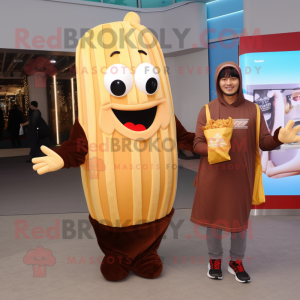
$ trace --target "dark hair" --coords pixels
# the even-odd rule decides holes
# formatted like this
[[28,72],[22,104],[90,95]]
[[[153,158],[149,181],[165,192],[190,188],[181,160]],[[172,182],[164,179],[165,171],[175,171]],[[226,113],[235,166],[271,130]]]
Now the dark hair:
[[37,101],[31,101],[31,105],[37,108],[38,106],[38,105]]
[[238,70],[232,67],[227,67],[223,68],[220,72],[218,76],[218,81],[223,78],[225,77],[226,78],[231,77],[235,77],[239,79],[240,79],[240,74],[239,76]]
[[13,109],[18,109],[18,105],[16,104],[14,104],[13,107]]

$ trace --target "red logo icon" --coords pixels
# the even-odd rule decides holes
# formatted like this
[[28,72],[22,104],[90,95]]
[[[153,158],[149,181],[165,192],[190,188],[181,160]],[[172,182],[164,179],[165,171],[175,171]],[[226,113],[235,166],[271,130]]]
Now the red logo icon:
[[56,259],[53,255],[51,250],[44,248],[40,246],[36,248],[29,250],[25,256],[24,256],[23,260],[26,265],[32,265],[33,267],[33,277],[46,277],[46,270],[47,266],[52,266],[56,263]]
[[84,167],[85,170],[89,170],[90,178],[93,179],[97,179],[99,174],[98,172],[101,171],[105,171],[106,168],[104,163],[102,159],[98,159],[97,157],[94,157],[85,162]]
[[53,76],[57,74],[57,70],[55,66],[54,67],[50,60],[45,58],[41,56],[35,59],[31,59],[24,69],[24,72],[28,75],[33,75],[34,77],[35,83],[35,87],[37,88],[41,87],[45,88],[46,87],[47,77],[49,76]]

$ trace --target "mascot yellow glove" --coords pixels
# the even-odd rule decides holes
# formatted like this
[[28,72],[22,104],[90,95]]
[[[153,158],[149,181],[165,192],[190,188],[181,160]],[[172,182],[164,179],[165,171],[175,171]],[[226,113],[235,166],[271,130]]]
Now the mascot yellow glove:
[[297,135],[297,134],[300,130],[300,125],[293,128],[295,122],[293,121],[295,120],[289,120],[285,128],[281,128],[279,132],[278,138],[280,142],[287,144],[291,143],[295,143],[300,142],[300,136]]
[[40,175],[50,172],[56,171],[64,167],[64,162],[62,158],[56,153],[49,148],[45,146],[41,146],[41,148],[40,148],[43,153],[47,155],[48,156],[33,158],[32,161],[35,165],[33,167],[34,170]]

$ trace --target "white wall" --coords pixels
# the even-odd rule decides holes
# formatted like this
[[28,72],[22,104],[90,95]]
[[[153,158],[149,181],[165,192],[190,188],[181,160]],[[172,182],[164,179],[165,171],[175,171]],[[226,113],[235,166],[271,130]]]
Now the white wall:
[[48,109],[47,94],[46,87],[35,87],[35,82],[34,75],[32,75],[27,77],[28,79],[28,83],[29,101],[29,105],[31,101],[37,101],[38,103],[38,108],[40,111],[42,115],[42,117],[48,125]]
[[[208,50],[207,49],[194,53],[173,57],[169,57],[165,58],[167,66],[169,66],[170,70],[169,78],[172,92],[175,114],[183,125],[188,131],[195,132],[196,124],[198,115],[202,107],[209,102],[209,77],[206,73],[206,68],[208,65]],[[198,67],[202,67],[202,74],[198,74]]]
[[[81,29],[87,30],[100,24],[122,21],[125,15],[130,11],[135,10],[129,7],[125,9],[118,9],[117,5],[113,5],[114,8],[92,2],[88,2],[80,1],[81,4],[52,1],[34,0],[1,0],[0,36],[1,36],[0,48],[16,49],[16,30],[20,29],[28,31],[29,36],[27,40],[28,45],[27,48],[21,42],[20,49],[37,49],[33,43],[33,37],[40,36],[47,41],[52,36],[57,36],[57,30],[61,30],[61,36],[62,46],[57,48],[50,46],[45,42],[38,44],[42,48],[38,51],[52,51],[75,52],[77,44],[70,48],[64,43],[65,39],[65,29],[72,29],[76,31],[76,38],[78,39],[82,36]],[[164,53],[179,51],[186,49],[191,49],[194,42],[205,49],[205,45],[200,45],[200,33],[207,29],[206,4],[197,2],[193,2],[169,9],[164,8],[135,11],[141,16],[141,24],[147,27],[155,30],[158,34],[158,38],[161,44],[161,39],[160,30],[165,29],[166,43],[172,45],[172,49],[163,49]],[[191,29],[185,39],[184,48],[180,47],[178,38],[174,32],[173,28],[176,28],[181,34],[186,29]],[[56,42],[52,41],[55,47]]]
[[249,35],[253,35],[253,33],[256,28],[260,29],[260,34],[262,35],[293,32],[300,31],[299,19],[300,5],[300,0],[244,0],[243,4],[244,6],[244,28],[247,29]]
[[[208,64],[208,51],[205,45],[200,45],[200,36],[207,28],[206,4],[200,2],[188,3],[182,2],[180,6],[155,9],[135,10],[141,17],[141,24],[156,31],[164,53],[166,57],[166,63],[171,66],[171,74],[170,79],[176,114],[187,130],[194,132],[198,114],[202,106],[209,101],[209,78],[205,71]],[[81,37],[81,29],[87,30],[100,24],[118,21],[122,21],[128,11],[134,10],[130,8],[122,9],[100,6],[91,2],[85,6],[83,1],[79,4],[54,1],[32,0],[13,0],[1,1],[1,8],[2,14],[0,20],[0,48],[16,49],[16,29],[23,28],[29,32],[28,43],[32,50],[37,50],[33,46],[32,39],[37,36],[43,36],[46,40],[51,36],[57,36],[57,29],[62,28],[62,46],[58,49],[54,49],[46,44],[40,51],[75,52],[76,45],[72,48],[67,48],[64,42],[64,29],[69,28],[75,29],[77,39]],[[174,31],[175,27],[181,34],[186,29],[191,29],[184,40],[183,47],[179,44],[179,40]],[[165,31],[165,43],[170,44],[172,48],[164,48],[162,44],[161,29]],[[197,66],[202,66],[203,75],[197,74]],[[189,75],[187,67],[195,69]],[[179,74],[179,67],[183,67],[183,74]],[[40,103],[42,98],[38,96],[36,100]],[[27,49],[22,43],[20,49]],[[42,111],[45,120],[48,115]],[[199,51],[193,47],[197,43]]]

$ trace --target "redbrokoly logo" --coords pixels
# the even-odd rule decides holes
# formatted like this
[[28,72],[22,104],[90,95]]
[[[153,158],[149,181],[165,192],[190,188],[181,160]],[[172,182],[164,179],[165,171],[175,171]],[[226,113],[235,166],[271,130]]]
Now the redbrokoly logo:
[[234,125],[234,129],[248,129],[248,126],[245,126],[248,124],[249,120],[250,119],[233,119]]

